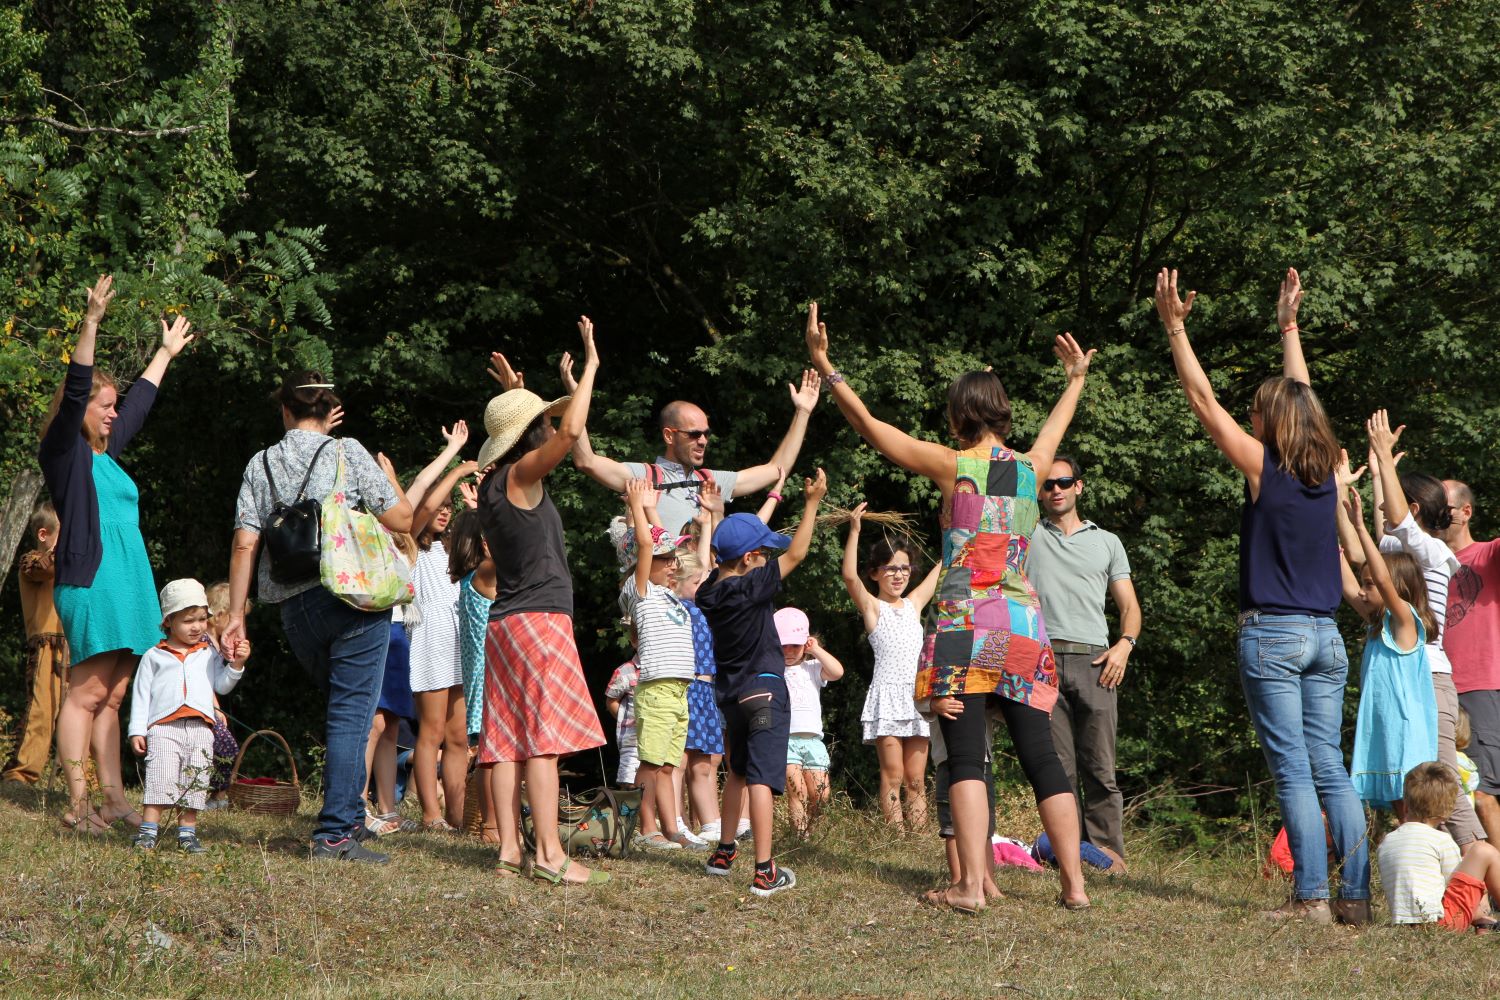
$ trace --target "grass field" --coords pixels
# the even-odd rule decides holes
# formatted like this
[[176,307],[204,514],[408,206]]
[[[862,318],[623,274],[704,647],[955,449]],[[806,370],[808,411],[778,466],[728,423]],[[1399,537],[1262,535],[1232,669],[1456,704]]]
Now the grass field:
[[[395,835],[382,841],[394,858],[386,868],[307,862],[308,814],[285,820],[221,812],[205,814],[199,831],[211,851],[202,857],[133,852],[123,834],[92,840],[64,832],[55,817],[59,801],[7,784],[0,805],[0,988],[6,996],[255,997],[959,997],[1478,997],[1500,991],[1500,937],[1376,926],[1365,930],[1268,925],[1257,914],[1283,900],[1285,886],[1260,879],[1253,844],[1229,844],[1216,856],[1168,851],[1151,831],[1135,831],[1129,876],[1091,879],[1092,910],[1072,914],[1055,907],[1056,877],[1009,870],[998,877],[1006,897],[976,919],[922,908],[914,897],[939,881],[943,857],[936,837],[894,838],[873,817],[836,805],[807,844],[786,844],[777,856],[798,871],[798,887],[766,901],[749,894],[746,854],[729,880],[703,876],[700,855],[677,852],[605,863],[615,880],[596,890],[550,888],[491,875],[492,853],[475,840],[430,834]],[[1001,830],[1030,838],[1037,823],[1023,796],[1010,795],[1002,806]]]

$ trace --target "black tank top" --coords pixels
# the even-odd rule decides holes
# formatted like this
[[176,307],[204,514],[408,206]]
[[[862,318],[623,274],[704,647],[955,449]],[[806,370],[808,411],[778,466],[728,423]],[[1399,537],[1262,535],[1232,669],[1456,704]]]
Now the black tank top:
[[524,612],[573,614],[573,588],[566,558],[563,529],[559,514],[543,484],[542,500],[531,510],[516,507],[506,493],[511,464],[494,471],[482,484],[479,507],[482,530],[496,568],[497,590],[490,612],[491,621]]

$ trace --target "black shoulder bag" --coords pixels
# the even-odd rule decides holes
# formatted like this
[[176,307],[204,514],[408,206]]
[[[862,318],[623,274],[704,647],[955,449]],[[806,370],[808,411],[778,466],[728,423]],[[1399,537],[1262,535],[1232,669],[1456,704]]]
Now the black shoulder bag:
[[319,500],[305,497],[311,473],[324,449],[332,440],[323,442],[313,456],[296,497],[291,503],[284,503],[278,494],[265,450],[262,459],[272,498],[272,509],[262,531],[262,537],[270,563],[270,576],[276,582],[290,585],[317,579],[320,574],[321,544],[321,505]]

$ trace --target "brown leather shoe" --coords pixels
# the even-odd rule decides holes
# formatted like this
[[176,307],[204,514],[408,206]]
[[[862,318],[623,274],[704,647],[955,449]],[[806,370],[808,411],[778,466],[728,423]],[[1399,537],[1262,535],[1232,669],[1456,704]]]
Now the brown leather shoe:
[[1329,925],[1333,924],[1333,915],[1327,899],[1312,899],[1304,900],[1292,899],[1279,908],[1263,913],[1266,919],[1274,921],[1302,921],[1310,924]]
[[1332,912],[1337,923],[1353,926],[1366,926],[1372,923],[1373,919],[1369,899],[1340,899],[1332,903]]

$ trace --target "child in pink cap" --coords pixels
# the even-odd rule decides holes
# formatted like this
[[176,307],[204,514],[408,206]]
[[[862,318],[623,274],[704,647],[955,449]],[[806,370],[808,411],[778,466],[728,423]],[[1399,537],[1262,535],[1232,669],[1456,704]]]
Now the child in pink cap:
[[774,619],[785,662],[785,677],[789,698],[791,721],[787,752],[786,792],[791,824],[799,836],[805,839],[813,820],[830,795],[827,772],[831,761],[823,739],[820,691],[828,682],[840,679],[844,673],[844,666],[810,634],[809,620],[801,609],[787,607],[776,612]]

